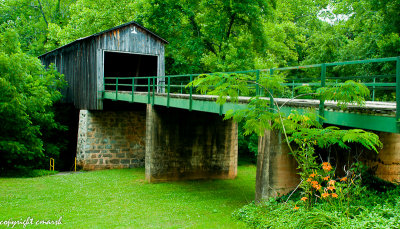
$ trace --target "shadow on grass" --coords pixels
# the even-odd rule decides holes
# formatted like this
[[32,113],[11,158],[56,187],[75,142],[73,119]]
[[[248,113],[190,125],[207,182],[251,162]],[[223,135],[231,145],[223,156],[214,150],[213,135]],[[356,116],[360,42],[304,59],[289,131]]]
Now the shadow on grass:
[[15,169],[7,170],[0,170],[0,178],[28,178],[44,176],[57,174],[59,172],[57,171],[41,170],[37,169],[21,168],[13,168]]
[[254,200],[255,192],[255,170],[253,165],[246,166],[242,166],[238,171],[238,177],[232,180],[224,180],[214,179],[210,180],[202,179],[197,180],[177,181],[154,183],[146,183],[146,185],[157,186],[163,186],[164,189],[174,193],[178,190],[183,193],[192,193],[193,197],[199,196],[203,199],[223,199],[228,200],[228,202],[232,201],[237,203],[239,202],[243,203],[244,202],[248,203]]

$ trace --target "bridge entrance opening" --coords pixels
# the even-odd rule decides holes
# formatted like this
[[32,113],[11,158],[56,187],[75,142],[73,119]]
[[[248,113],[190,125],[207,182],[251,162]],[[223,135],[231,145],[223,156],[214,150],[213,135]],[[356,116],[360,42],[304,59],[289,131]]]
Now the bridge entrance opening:
[[[118,91],[132,91],[132,86],[131,86],[134,82],[134,91],[144,92],[144,91],[148,92],[148,79],[136,79],[132,83],[132,77],[157,76],[158,74],[157,70],[158,68],[158,57],[151,55],[144,55],[128,53],[105,51],[104,54],[104,77],[118,77]],[[106,79],[106,84],[116,84],[116,79]],[[105,88],[107,90],[115,90],[117,86],[111,85],[106,85]],[[150,83],[153,84],[152,80]]]

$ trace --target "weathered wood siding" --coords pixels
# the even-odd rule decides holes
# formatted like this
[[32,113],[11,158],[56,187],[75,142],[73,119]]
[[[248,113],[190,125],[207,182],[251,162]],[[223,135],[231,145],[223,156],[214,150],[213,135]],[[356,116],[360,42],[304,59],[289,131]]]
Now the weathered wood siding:
[[96,66],[96,49],[94,41],[90,39],[86,39],[61,49],[56,50],[40,58],[44,65],[48,66],[52,63],[55,64],[58,71],[63,74],[68,85],[62,92],[63,96],[63,102],[69,103],[73,103],[76,108],[81,109],[97,109],[98,105],[97,96],[96,75],[97,71]]
[[104,51],[108,51],[123,52],[142,55],[152,55],[158,57],[158,63],[157,76],[165,76],[164,42],[152,34],[136,25],[135,22],[124,26],[76,41],[39,57],[43,64],[48,66],[53,62],[56,66],[57,70],[64,75],[69,86],[61,92],[64,96],[63,101],[67,103],[73,103],[77,109],[98,110],[102,110],[102,106],[101,93],[104,89]]

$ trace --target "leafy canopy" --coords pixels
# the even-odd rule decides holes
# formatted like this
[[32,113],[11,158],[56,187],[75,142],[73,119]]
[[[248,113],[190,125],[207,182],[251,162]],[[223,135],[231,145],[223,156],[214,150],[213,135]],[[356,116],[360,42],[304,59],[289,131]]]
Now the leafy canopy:
[[54,114],[52,110],[53,103],[59,100],[61,96],[59,89],[65,85],[63,78],[55,69],[51,67],[47,70],[43,67],[39,60],[22,52],[17,33],[12,30],[7,30],[0,34],[0,92],[0,120],[2,120],[2,130],[0,134],[0,168],[10,167],[18,165],[27,165],[42,158],[46,155],[56,154],[59,152],[48,152],[48,149],[56,149],[51,144],[44,145],[42,134],[53,129],[61,129],[65,128],[54,121]]

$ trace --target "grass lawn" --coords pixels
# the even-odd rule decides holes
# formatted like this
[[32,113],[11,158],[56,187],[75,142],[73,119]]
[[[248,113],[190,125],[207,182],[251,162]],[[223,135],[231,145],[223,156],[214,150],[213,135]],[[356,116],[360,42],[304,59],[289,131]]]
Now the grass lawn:
[[[62,228],[244,228],[244,224],[232,218],[231,213],[254,199],[256,166],[251,165],[238,166],[238,178],[233,180],[188,181],[151,184],[144,182],[144,169],[107,170],[81,173],[77,174],[48,176],[35,178],[0,178],[0,221],[9,220],[23,220],[30,216],[35,224],[36,220],[57,220],[62,217]],[[57,228],[53,224],[50,228]],[[29,224],[26,228],[33,227]],[[0,225],[0,228],[8,226]],[[14,227],[22,228],[22,225]]]

